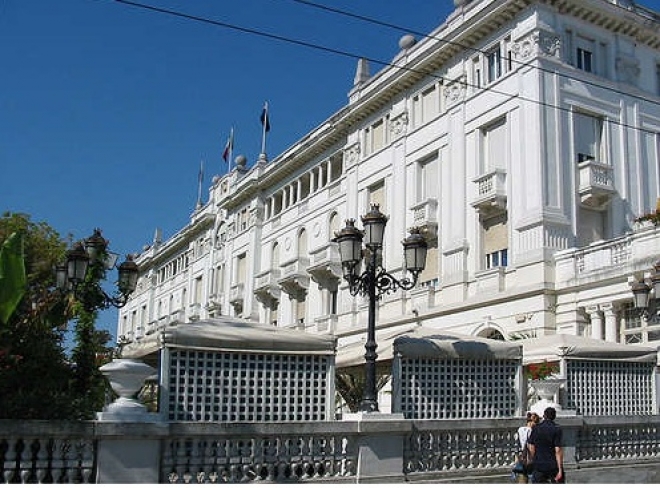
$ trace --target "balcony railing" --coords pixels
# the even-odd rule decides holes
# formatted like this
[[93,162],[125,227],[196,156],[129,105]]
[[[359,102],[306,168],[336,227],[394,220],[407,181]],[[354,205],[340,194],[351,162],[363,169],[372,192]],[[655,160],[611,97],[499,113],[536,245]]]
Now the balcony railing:
[[259,274],[255,278],[255,295],[258,300],[268,306],[274,301],[279,299],[280,295],[280,289],[278,283],[281,273],[279,269],[270,269]]
[[471,205],[476,208],[479,213],[486,217],[506,211],[507,194],[506,196],[506,171],[499,168],[478,177],[473,180],[477,186],[477,197],[472,201]]
[[329,242],[310,253],[311,263],[307,270],[311,278],[325,288],[330,288],[337,285],[342,275],[341,261],[337,244],[333,242]]
[[289,295],[293,297],[300,298],[305,294],[309,286],[310,277],[307,271],[309,264],[309,258],[305,257],[299,257],[283,265],[282,276],[278,281],[279,286]]
[[579,191],[581,203],[586,206],[600,210],[604,209],[609,203],[615,192],[613,181],[613,168],[610,166],[592,159],[586,159],[578,164],[579,174]]
[[592,276],[599,276],[603,278],[610,276],[619,276],[623,273],[630,274],[647,269],[658,259],[658,249],[660,249],[660,228],[650,225],[618,238],[594,243],[584,248],[563,250],[555,254],[557,284],[565,284],[572,281],[588,279]]
[[243,304],[244,300],[244,295],[245,285],[242,283],[231,285],[229,297],[229,300],[232,305]]
[[437,237],[437,230],[438,226],[437,211],[438,203],[436,198],[430,198],[411,207],[413,214],[413,226],[419,228],[422,233],[427,239]]

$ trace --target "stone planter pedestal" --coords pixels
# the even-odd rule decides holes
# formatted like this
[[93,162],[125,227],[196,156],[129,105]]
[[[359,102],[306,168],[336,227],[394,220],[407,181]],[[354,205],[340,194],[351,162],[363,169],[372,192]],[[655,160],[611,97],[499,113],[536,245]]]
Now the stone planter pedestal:
[[141,361],[133,359],[115,359],[110,363],[103,365],[98,369],[108,378],[113,391],[120,396],[102,412],[97,413],[97,420],[104,421],[121,421],[152,422],[156,420],[157,415],[148,413],[146,407],[138,401],[135,397],[144,384],[147,378],[156,373],[155,369]]
[[530,406],[530,411],[538,414],[542,419],[544,411],[548,407],[554,407],[558,412],[561,410],[561,406],[555,401],[561,387],[565,383],[565,379],[555,378],[546,378],[544,379],[531,381],[531,385],[534,390],[540,399],[535,403]]

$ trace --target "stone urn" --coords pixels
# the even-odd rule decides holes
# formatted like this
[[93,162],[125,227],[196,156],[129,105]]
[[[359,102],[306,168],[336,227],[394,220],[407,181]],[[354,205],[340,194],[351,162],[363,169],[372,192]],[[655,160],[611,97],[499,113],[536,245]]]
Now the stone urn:
[[145,383],[146,379],[156,373],[156,370],[152,367],[139,360],[133,359],[114,359],[113,361],[98,368],[108,379],[113,390],[120,397],[111,404],[97,417],[114,418],[141,417],[147,413],[146,407],[138,401],[135,397]]
[[531,381],[530,385],[538,396],[539,400],[530,406],[530,411],[536,413],[543,418],[543,413],[547,407],[553,407],[557,410],[561,410],[561,406],[555,402],[555,399],[565,381],[564,379],[552,377],[541,379]]

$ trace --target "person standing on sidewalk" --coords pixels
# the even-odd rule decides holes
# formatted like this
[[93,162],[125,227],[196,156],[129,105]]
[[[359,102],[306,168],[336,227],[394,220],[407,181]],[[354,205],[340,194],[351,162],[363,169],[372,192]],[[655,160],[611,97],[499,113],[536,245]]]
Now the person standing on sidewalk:
[[542,422],[533,429],[527,442],[533,461],[532,483],[565,483],[565,478],[563,464],[562,433],[562,428],[555,423],[556,415],[556,410],[552,406],[545,409]]
[[[528,483],[529,479],[531,464],[531,455],[527,443],[532,430],[540,421],[539,415],[533,412],[527,412],[525,425],[519,427],[517,432],[520,445],[520,453],[514,471],[516,483]],[[519,467],[524,470],[520,472]]]

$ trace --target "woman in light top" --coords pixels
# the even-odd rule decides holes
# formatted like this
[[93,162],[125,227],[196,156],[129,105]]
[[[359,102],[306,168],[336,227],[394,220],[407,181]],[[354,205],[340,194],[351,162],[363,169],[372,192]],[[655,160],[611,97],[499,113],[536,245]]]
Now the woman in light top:
[[[529,456],[529,452],[526,452],[526,445],[533,428],[540,422],[540,418],[538,414],[529,411],[526,416],[526,423],[517,430],[520,447],[520,454],[517,458],[521,461],[525,458],[531,460],[531,456]],[[523,463],[520,470],[514,470],[514,478],[516,483],[528,483],[531,472],[531,466],[527,465]]]
[[526,423],[518,429],[518,437],[521,447],[521,451],[524,450],[526,444],[530,434],[533,427],[539,423],[540,419],[539,415],[532,412],[528,412],[526,416]]

